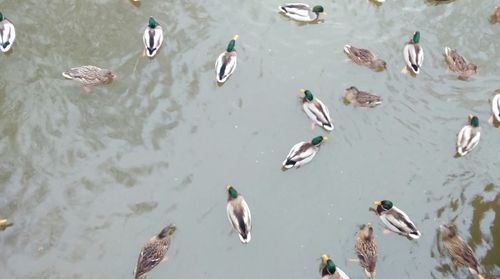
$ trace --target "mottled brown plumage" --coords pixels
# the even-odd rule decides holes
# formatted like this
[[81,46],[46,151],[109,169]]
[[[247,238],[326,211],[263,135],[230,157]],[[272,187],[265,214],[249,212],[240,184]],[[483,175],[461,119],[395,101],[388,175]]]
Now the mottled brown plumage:
[[351,87],[346,89],[345,100],[350,103],[351,103],[356,106],[367,107],[374,107],[382,103],[382,99],[381,97],[368,92],[360,91],[356,88],[356,87],[352,86]]
[[367,49],[357,48],[350,45],[345,45],[344,48],[345,53],[357,64],[366,66],[372,69],[378,71],[383,71],[386,67],[386,62],[380,59],[377,59],[375,55]]
[[459,74],[459,78],[466,79],[472,75],[477,73],[477,65],[470,63],[454,49],[448,48],[450,47],[445,47],[445,54],[446,60],[450,69],[451,70]]
[[483,278],[480,274],[480,268],[479,263],[472,249],[465,240],[461,238],[458,234],[455,226],[446,224],[442,226],[443,230],[442,234],[442,238],[444,245],[448,251],[452,259],[455,266],[463,265],[469,268],[472,274],[477,274],[479,279]]
[[102,69],[98,67],[90,65],[85,66],[81,66],[69,69],[61,74],[66,78],[76,80],[80,82],[84,86],[96,85],[110,82],[115,76],[111,71],[106,69]]
[[358,233],[355,244],[355,249],[357,256],[360,261],[361,266],[363,267],[368,278],[373,278],[375,274],[375,269],[377,258],[377,248],[374,237],[373,233],[373,229],[371,223],[368,223],[365,227],[361,229]]
[[493,13],[490,18],[491,22],[494,23],[500,22],[500,7],[496,7]]

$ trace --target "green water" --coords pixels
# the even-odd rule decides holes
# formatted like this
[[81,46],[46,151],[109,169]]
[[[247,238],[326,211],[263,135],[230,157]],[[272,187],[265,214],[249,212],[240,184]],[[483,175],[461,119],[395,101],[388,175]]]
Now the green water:
[[[173,1],[145,0],[137,7],[128,0],[54,0],[50,1],[0,0],[0,10],[16,25],[17,37],[11,53],[0,56],[0,218],[8,218],[15,225],[0,233],[0,278],[130,278],[142,244],[171,221],[178,227],[167,259],[152,271],[148,278],[320,278],[318,267],[320,254],[328,253],[351,278],[365,278],[361,266],[348,260],[354,257],[354,239],[360,224],[373,222],[379,251],[376,278],[468,278],[466,269],[454,269],[446,252],[439,248],[438,225],[453,220],[480,260],[486,279],[500,277],[500,145],[500,129],[487,124],[493,92],[499,88],[500,46],[500,24],[493,25],[487,20],[498,1],[459,0],[438,5],[424,1],[388,1],[379,7],[364,0],[319,2],[328,14],[320,24],[298,24],[276,13],[281,1]],[[313,131],[299,101],[299,88],[309,89],[328,106],[336,127],[312,162],[303,167],[282,173],[280,164],[294,143],[327,134],[318,128]],[[368,208],[379,199],[389,199],[408,213],[423,235],[413,242],[396,235],[382,235],[383,225]],[[253,217],[252,242],[243,246],[227,221],[225,184],[231,183],[245,196]],[[61,72],[71,67],[89,64],[112,69],[118,78],[111,84],[97,87],[87,94],[75,82],[62,78]],[[456,135],[466,122],[468,111],[478,115],[483,132],[478,147],[464,158],[454,158]],[[236,45],[239,64],[233,76],[221,88],[215,84],[214,61],[235,34],[240,36]],[[419,29],[425,58],[420,76],[402,75],[404,43]],[[443,56],[444,46],[453,47],[479,67],[479,74],[464,82],[447,69]],[[388,69],[380,74],[350,62],[343,52],[344,44],[368,48],[387,62]],[[154,60],[142,56],[142,34],[151,14],[163,25],[165,42]],[[342,103],[345,88],[352,86],[381,95],[385,103],[374,109],[353,108]]]

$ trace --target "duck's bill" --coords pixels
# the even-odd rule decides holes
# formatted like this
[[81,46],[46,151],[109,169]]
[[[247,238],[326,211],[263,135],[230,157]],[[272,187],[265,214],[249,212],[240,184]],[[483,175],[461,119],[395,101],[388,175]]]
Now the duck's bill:
[[0,219],[0,225],[2,225],[6,223],[7,223],[7,219]]
[[381,201],[376,201],[375,200],[374,205],[380,206],[378,205],[381,205]]
[[322,12],[321,14],[325,16],[329,15],[326,13],[328,12]]

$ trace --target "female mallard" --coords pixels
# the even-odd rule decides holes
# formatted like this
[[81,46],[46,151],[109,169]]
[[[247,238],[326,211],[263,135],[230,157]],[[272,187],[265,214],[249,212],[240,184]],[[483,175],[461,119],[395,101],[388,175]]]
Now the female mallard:
[[356,106],[367,107],[374,107],[381,104],[383,100],[379,96],[372,94],[368,92],[360,91],[356,88],[356,87],[352,86],[351,87],[346,89],[345,100],[349,103],[351,103]]
[[424,53],[422,48],[419,43],[420,39],[420,32],[418,31],[416,32],[415,32],[412,39],[405,45],[404,50],[404,57],[407,67],[411,69],[413,73],[418,74],[422,65],[424,57]]
[[405,212],[394,206],[392,202],[387,200],[377,201],[374,204],[377,206],[376,211],[380,217],[382,221],[390,231],[415,239],[418,239],[421,235],[421,234]]
[[313,125],[316,124],[328,131],[334,130],[334,126],[330,116],[328,108],[324,105],[322,101],[314,97],[311,91],[302,89],[299,92],[304,93],[303,104],[303,109],[306,113],[310,119],[314,121]]
[[383,60],[375,58],[377,57],[373,53],[366,49],[358,48],[354,47],[350,45],[345,45],[344,48],[345,53],[357,64],[366,66],[376,71],[383,71],[386,67],[386,62]]
[[462,265],[466,266],[469,270],[471,274],[476,275],[480,279],[485,279],[480,273],[480,268],[479,263],[474,253],[471,248],[464,239],[461,238],[457,233],[456,226],[446,224],[441,226],[442,230],[442,238],[444,245],[448,251],[456,267]]
[[496,7],[493,13],[490,18],[490,20],[493,24],[494,23],[500,22],[500,7]]
[[320,14],[327,15],[322,6],[318,5],[315,6],[311,9],[309,5],[301,3],[289,3],[279,7],[280,12],[283,12],[286,16],[298,21],[305,22],[312,22],[318,20]]
[[457,53],[456,49],[452,49],[448,47],[445,47],[445,57],[450,69],[451,70],[459,74],[459,78],[462,79],[466,79],[470,76],[477,73],[477,67],[475,64],[469,63],[467,61],[464,57]]
[[14,225],[12,224],[14,223],[8,223],[8,220],[6,219],[0,219],[0,231],[4,231],[7,228]]
[[145,52],[148,57],[154,57],[161,46],[163,41],[163,32],[162,28],[158,22],[151,16],[149,20],[148,26],[147,26],[143,36],[143,40],[145,47]]
[[321,259],[320,267],[319,267],[322,278],[323,279],[349,279],[349,278],[341,269],[337,267],[331,258],[327,255],[323,255],[322,254]]
[[165,255],[170,245],[172,236],[176,230],[176,226],[174,224],[170,224],[170,225],[163,229],[159,234],[154,236],[147,242],[146,242],[141,250],[136,266],[134,270],[134,279],[142,279],[146,278],[146,274],[150,271],[162,261],[166,259]]
[[83,89],[88,90],[88,86],[96,85],[110,82],[116,77],[110,70],[104,69],[94,66],[89,65],[87,66],[83,66],[72,68],[62,73],[65,78],[76,80],[80,82]]
[[237,192],[235,188],[230,185],[229,184],[226,188],[228,192],[227,207],[227,215],[229,220],[232,225],[234,230],[238,232],[241,242],[245,244],[250,242],[251,238],[251,213],[247,204],[242,195]]
[[478,117],[469,114],[468,118],[469,120],[469,124],[463,127],[460,131],[457,138],[457,151],[460,156],[464,156],[474,148],[476,147],[479,142],[480,138],[480,132],[479,121]]
[[374,237],[373,233],[373,229],[371,223],[369,223],[358,232],[357,238],[355,244],[355,250],[359,260],[368,278],[373,278],[375,274],[375,269],[377,258],[377,248]]
[[500,123],[500,94],[496,94],[493,99],[492,102],[492,108],[493,120],[494,120],[498,123]]
[[311,161],[318,151],[322,142],[327,140],[327,137],[322,136],[318,136],[313,138],[311,142],[300,142],[294,145],[285,159],[282,164],[284,169],[289,169],[295,166],[297,168]]
[[3,16],[3,15],[0,11],[0,51],[5,52],[9,51],[13,44],[16,36],[15,29],[14,25],[13,24],[10,20]]
[[216,77],[217,82],[221,84],[223,83],[232,75],[236,68],[237,64],[237,53],[235,49],[234,49],[236,41],[239,36],[235,35],[228,45],[225,52],[221,53],[218,57],[215,63]]

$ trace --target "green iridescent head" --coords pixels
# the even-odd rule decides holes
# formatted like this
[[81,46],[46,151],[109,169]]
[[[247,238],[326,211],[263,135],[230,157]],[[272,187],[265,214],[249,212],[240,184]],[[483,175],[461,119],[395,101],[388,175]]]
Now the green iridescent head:
[[311,142],[313,145],[317,145],[321,143],[322,141],[326,141],[327,139],[327,137],[322,136],[318,136],[314,138],[313,138]]
[[420,32],[418,31],[417,30],[414,34],[412,39],[413,43],[418,44],[420,39]]
[[336,266],[334,262],[330,259],[328,259],[326,263],[326,268],[329,274],[334,274],[336,270]]
[[155,28],[157,24],[156,20],[152,17],[150,17],[149,20],[148,26],[151,28]]
[[3,21],[4,19],[4,17],[2,13],[0,11],[0,21]]
[[230,185],[229,185],[225,188],[227,188],[228,193],[230,197],[234,199],[237,198],[238,194],[237,190],[233,187]]
[[383,201],[379,201],[375,202],[375,205],[379,206],[378,205],[382,206],[383,209],[388,210],[392,208],[393,207],[393,203],[391,201],[387,200],[381,200]]
[[474,127],[478,127],[479,125],[479,121],[478,117],[474,116],[470,119],[472,120],[470,121],[472,126]]
[[317,13],[322,13],[324,12],[324,8],[322,7],[323,6],[317,5],[313,7],[312,12]]
[[311,91],[310,90],[306,90],[302,89],[301,91],[304,93],[305,97],[308,101],[312,101],[313,99],[313,95]]
[[231,41],[229,43],[227,47],[226,51],[229,52],[233,51],[235,46],[236,40],[237,40],[239,36],[237,35],[235,35]]

